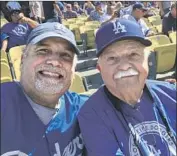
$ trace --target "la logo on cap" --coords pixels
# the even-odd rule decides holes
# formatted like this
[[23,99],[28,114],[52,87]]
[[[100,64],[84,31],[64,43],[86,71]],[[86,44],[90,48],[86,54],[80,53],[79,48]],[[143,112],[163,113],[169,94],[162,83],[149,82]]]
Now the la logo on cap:
[[113,30],[115,34],[126,32],[127,32],[126,27],[123,25],[118,21],[113,21]]
[[55,24],[54,27],[55,29],[60,31],[61,32],[65,33],[66,31],[66,30],[64,26],[60,24]]

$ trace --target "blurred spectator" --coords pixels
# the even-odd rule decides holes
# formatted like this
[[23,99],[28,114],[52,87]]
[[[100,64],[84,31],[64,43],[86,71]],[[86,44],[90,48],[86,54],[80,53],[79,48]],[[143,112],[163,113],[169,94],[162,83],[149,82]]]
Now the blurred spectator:
[[23,13],[19,10],[12,10],[10,13],[11,20],[12,21],[6,24],[2,27],[1,32],[2,34],[6,34],[6,37],[0,42],[2,42],[2,46],[1,50],[6,51],[7,51],[11,48],[15,46],[23,45],[27,43],[26,42],[28,36],[32,29],[33,28],[35,28],[38,24],[37,22],[32,20],[32,19],[25,17]]
[[64,13],[63,11],[64,16],[64,20],[65,19],[77,18],[78,17],[77,12],[73,11],[72,8],[71,4],[67,4],[66,9],[67,9]]
[[12,11],[10,10],[21,10],[21,5],[16,1],[9,1],[6,5],[7,9],[8,7],[8,10]]
[[30,12],[30,17],[39,23],[42,23],[42,20],[44,20],[44,15],[42,5],[43,4],[39,1],[29,1],[29,5],[31,13]]
[[79,15],[83,14],[84,13],[83,9],[79,6],[78,2],[74,2],[73,11],[74,11]]
[[64,6],[62,2],[60,1],[56,1],[56,2],[58,5],[61,11],[64,11]]
[[101,22],[102,18],[101,17],[104,13],[102,9],[101,2],[95,2],[95,10],[91,12],[89,18],[88,16],[88,21],[97,21]]
[[120,10],[121,8],[122,10],[123,6],[121,2],[117,2],[116,7],[115,5],[114,10],[119,12]]
[[133,5],[132,11],[131,15],[125,15],[121,18],[124,18],[135,22],[139,24],[141,29],[142,29],[143,34],[146,36],[154,35],[153,34],[153,33],[146,24],[142,18],[147,10],[144,6],[144,5],[140,3],[137,3]]
[[42,1],[42,3],[44,14],[45,22],[57,22],[61,23],[62,12],[61,11],[56,1]]
[[101,3],[102,10],[105,14],[107,11],[107,2],[103,1]]
[[1,2],[0,8],[4,16],[4,17],[8,22],[11,21],[10,17],[10,13],[7,7],[6,6],[7,3],[5,1],[1,1],[0,4]]
[[21,6],[21,10],[24,14],[25,16],[30,18],[30,11],[31,13],[29,5],[29,1],[19,1],[19,2]]
[[102,25],[103,25],[113,20],[118,17],[118,11],[114,11],[114,6],[108,6],[107,9],[107,13],[101,16],[102,20],[100,21],[102,21]]
[[130,15],[132,12],[132,5],[122,8],[119,12],[120,12],[120,17],[124,16],[125,15]]
[[159,1],[157,2],[160,10],[160,15],[162,19],[164,15],[169,12],[169,10],[171,6],[171,2],[169,1]]
[[87,1],[84,5],[83,7],[83,11],[88,15],[90,15],[90,14],[94,9],[95,11],[95,6],[93,5],[91,1]]
[[168,32],[171,31],[176,31],[176,7],[177,3],[176,2],[172,4],[171,9],[164,17],[162,21],[162,32],[167,35],[168,35]]

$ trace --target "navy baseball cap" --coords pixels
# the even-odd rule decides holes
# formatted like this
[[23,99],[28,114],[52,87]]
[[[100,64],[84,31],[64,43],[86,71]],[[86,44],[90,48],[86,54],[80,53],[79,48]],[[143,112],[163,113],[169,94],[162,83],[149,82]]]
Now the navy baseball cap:
[[72,31],[67,28],[63,25],[57,22],[53,22],[51,23],[47,22],[47,23],[40,24],[35,28],[33,29],[28,37],[27,43],[25,44],[36,44],[41,41],[47,38],[54,37],[62,38],[63,39],[69,42],[74,48],[77,55],[79,54],[79,50],[76,43],[75,37]]
[[135,3],[133,6],[133,10],[138,9],[145,11],[149,10],[148,9],[144,7],[145,6],[141,3]]
[[106,47],[113,43],[117,41],[126,40],[135,40],[139,41],[146,46],[150,46],[152,44],[150,40],[146,39],[141,29],[140,25],[132,21],[125,19],[120,19],[119,17],[119,19],[112,21],[104,25],[96,32],[96,36],[95,39],[97,52],[96,53],[97,57],[101,56],[100,55]]
[[102,3],[98,1],[93,4],[96,6],[100,6],[101,4]]

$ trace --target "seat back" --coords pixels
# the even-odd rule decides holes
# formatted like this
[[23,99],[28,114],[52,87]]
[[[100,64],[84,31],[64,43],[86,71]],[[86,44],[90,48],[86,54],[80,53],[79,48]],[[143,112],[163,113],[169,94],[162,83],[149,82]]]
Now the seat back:
[[10,61],[13,63],[14,62],[18,59],[21,59],[22,53],[25,46],[25,45],[21,46],[18,46],[14,47],[9,50]]
[[169,35],[170,41],[171,39],[172,43],[176,43],[176,37],[177,33],[175,32],[170,32]]
[[151,39],[152,45],[151,47],[155,47],[161,45],[170,44],[171,43],[169,39],[166,35],[154,35],[156,36],[147,37],[150,41]]
[[161,17],[158,15],[156,16],[154,16],[148,17],[149,22],[151,22],[153,26],[161,25],[162,23]]
[[12,76],[10,70],[10,68],[8,64],[9,63],[1,62],[1,83],[5,82],[9,82],[12,81]]
[[81,93],[86,91],[83,80],[81,76],[78,72],[75,72],[72,83],[69,89],[69,90],[77,93]]
[[1,51],[0,54],[1,52],[1,62],[5,62],[8,63],[7,53],[5,51]]
[[170,70],[174,67],[176,58],[176,43],[170,43],[172,44],[163,45],[155,47],[154,50],[156,53],[157,69],[157,73],[162,73]]

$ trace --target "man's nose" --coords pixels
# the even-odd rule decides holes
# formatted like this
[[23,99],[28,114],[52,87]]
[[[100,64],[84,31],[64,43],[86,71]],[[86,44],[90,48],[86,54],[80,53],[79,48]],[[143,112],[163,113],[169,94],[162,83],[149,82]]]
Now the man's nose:
[[49,57],[46,61],[47,64],[50,64],[55,67],[62,67],[63,66],[61,58],[56,56],[57,55],[53,55]]
[[122,59],[124,58],[120,59],[119,65],[118,66],[119,70],[127,70],[133,66],[129,63],[128,59]]

